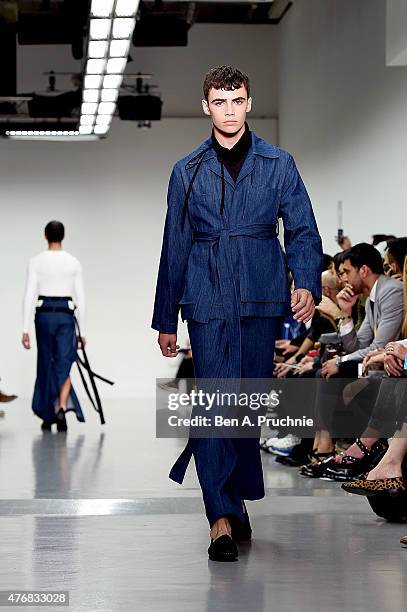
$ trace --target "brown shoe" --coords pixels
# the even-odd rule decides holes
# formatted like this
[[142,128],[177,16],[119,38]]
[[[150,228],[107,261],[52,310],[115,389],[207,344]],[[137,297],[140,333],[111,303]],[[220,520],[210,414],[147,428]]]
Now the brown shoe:
[[405,495],[407,492],[407,487],[403,477],[396,477],[394,478],[389,478],[373,480],[359,479],[342,484],[342,489],[350,493],[369,496],[382,495]]
[[7,403],[5,402],[10,402],[16,399],[18,397],[15,395],[9,395],[5,394],[0,391],[0,402]]

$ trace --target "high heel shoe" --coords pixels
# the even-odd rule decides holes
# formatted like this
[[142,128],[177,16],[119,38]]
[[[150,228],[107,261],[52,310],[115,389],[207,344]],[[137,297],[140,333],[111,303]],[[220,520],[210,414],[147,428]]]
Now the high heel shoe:
[[56,416],[57,420],[57,431],[60,432],[66,432],[67,430],[67,425],[65,415],[65,410],[62,408],[60,408]]
[[211,541],[211,543],[208,549],[209,558],[213,561],[230,562],[236,561],[238,558],[238,550],[236,544],[232,538],[228,535],[223,535]]
[[364,445],[360,438],[357,438],[355,443],[363,453],[363,457],[359,458],[344,454],[342,454],[342,459],[340,463],[333,462],[327,469],[325,474],[330,480],[339,481],[350,481],[359,478],[363,473],[371,471],[379,462],[388,449],[388,443],[386,439],[381,439],[375,442],[370,449]]

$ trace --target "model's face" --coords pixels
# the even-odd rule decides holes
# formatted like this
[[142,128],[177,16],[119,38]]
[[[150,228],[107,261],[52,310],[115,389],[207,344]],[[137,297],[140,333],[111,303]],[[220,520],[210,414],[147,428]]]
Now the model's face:
[[215,89],[211,88],[208,95],[208,100],[202,100],[203,109],[205,114],[211,117],[214,125],[218,130],[227,134],[235,134],[245,125],[246,115],[249,111],[250,113],[252,100],[247,95],[246,87],[242,87],[232,90]]

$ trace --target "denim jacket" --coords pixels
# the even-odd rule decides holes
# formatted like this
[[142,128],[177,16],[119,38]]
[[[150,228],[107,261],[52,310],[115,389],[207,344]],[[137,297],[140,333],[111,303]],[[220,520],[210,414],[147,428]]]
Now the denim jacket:
[[[252,132],[252,144],[235,183],[228,173],[222,170],[209,138],[197,149],[175,164],[169,182],[166,217],[156,290],[152,328],[162,332],[173,333],[177,332],[178,314],[181,307],[181,318],[205,322],[214,317],[225,318],[243,316],[285,316],[290,314],[290,292],[288,271],[292,271],[295,287],[308,289],[316,298],[321,294],[322,246],[309,197],[290,153],[266,142]],[[277,237],[278,218],[282,219],[284,230],[284,251]],[[185,201],[189,186],[199,163],[200,153],[202,158],[192,186],[186,207]],[[224,207],[221,215],[220,203],[223,199]]]

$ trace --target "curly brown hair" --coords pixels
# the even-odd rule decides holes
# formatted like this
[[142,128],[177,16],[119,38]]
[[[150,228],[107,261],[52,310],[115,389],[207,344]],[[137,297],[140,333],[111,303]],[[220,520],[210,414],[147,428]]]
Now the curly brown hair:
[[250,95],[250,88],[249,77],[238,69],[227,65],[223,65],[211,69],[206,75],[203,84],[203,91],[205,99],[208,100],[208,95],[211,88],[228,90],[228,91],[240,88],[243,86],[246,88],[248,98]]

